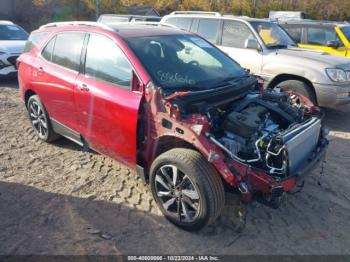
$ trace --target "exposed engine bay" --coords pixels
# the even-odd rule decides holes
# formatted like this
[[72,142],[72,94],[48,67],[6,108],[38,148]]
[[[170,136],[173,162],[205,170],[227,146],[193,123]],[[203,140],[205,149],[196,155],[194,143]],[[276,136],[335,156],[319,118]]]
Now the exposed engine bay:
[[[213,142],[222,149],[229,158],[252,166],[266,171],[269,175],[279,178],[284,178],[290,175],[294,175],[304,166],[308,159],[313,153],[318,144],[322,129],[321,124],[321,119],[310,114],[306,114],[304,110],[297,105],[291,99],[291,95],[287,93],[267,92],[262,94],[258,93],[251,93],[244,96],[244,98],[230,103],[214,107],[207,106],[207,117],[210,121],[211,129],[206,135]],[[191,108],[199,108],[203,105],[197,106],[192,103]]]
[[302,110],[291,105],[288,100],[289,96],[287,94],[270,92],[263,95],[249,95],[243,100],[231,107],[219,113],[221,121],[214,123],[214,132],[208,135],[211,140],[225,151],[232,159],[258,167],[267,170],[272,176],[284,177],[296,173],[315,149],[319,140],[321,129],[321,119],[314,117],[306,117]]

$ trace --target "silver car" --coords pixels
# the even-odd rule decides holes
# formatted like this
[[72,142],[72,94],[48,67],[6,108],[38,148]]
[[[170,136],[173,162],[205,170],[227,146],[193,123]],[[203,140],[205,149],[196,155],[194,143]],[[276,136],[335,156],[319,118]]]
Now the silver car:
[[220,48],[245,68],[249,69],[253,73],[262,77],[265,81],[266,88],[280,88],[284,90],[293,90],[307,97],[317,105],[327,107],[334,107],[338,105],[350,103],[350,59],[317,51],[298,48],[291,38],[279,25],[265,20],[246,17],[239,17],[222,15],[218,13],[198,12],[174,12],[162,18],[161,22],[174,25],[186,30],[197,33]]
[[21,53],[23,52],[26,41],[28,37],[28,33],[23,29],[19,26],[9,21],[0,21],[0,77],[6,77],[15,76],[17,72],[16,65],[16,60]]

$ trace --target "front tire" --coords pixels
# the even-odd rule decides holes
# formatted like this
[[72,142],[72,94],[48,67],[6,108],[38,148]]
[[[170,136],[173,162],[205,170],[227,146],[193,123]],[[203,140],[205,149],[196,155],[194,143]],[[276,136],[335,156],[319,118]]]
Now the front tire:
[[225,202],[225,194],[223,184],[219,175],[216,171],[203,157],[199,152],[193,150],[180,148],[170,150],[160,155],[153,163],[151,168],[150,185],[153,196],[158,206],[166,218],[175,225],[183,229],[190,231],[194,231],[199,230],[205,226],[213,223],[220,214]]
[[29,99],[27,103],[27,109],[29,117],[30,120],[33,128],[38,138],[46,142],[51,142],[59,138],[59,135],[56,133],[54,131],[51,124],[50,119],[47,112],[40,99],[38,95],[34,95],[29,98]]

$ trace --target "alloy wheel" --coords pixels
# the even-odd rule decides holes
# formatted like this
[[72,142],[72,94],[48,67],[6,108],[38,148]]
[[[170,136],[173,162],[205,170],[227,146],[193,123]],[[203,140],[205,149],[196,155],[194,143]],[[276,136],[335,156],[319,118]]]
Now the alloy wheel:
[[175,219],[179,220],[181,222],[190,223],[196,220],[199,214],[200,210],[200,196],[194,184],[188,176],[182,172],[174,165],[163,165],[157,170],[155,177],[155,186],[156,194],[160,201],[166,213]]
[[34,128],[41,139],[45,139],[48,133],[48,124],[46,116],[44,111],[38,103],[39,102],[34,101],[30,104],[29,111],[30,119]]

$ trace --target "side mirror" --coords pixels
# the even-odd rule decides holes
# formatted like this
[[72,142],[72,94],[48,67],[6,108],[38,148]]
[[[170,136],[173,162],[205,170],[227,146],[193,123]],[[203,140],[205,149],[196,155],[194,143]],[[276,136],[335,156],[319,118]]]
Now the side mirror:
[[246,49],[252,49],[259,50],[260,48],[260,46],[257,40],[255,38],[253,39],[246,39],[245,41],[245,45],[244,45]]
[[142,94],[143,90],[143,85],[142,83],[135,72],[133,70],[132,72],[131,87],[131,91],[141,92]]
[[332,41],[328,41],[326,45],[327,47],[331,47],[336,49],[337,48],[340,46],[339,42],[335,40],[330,40]]

